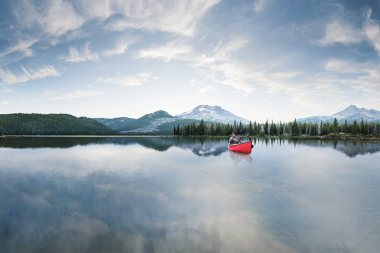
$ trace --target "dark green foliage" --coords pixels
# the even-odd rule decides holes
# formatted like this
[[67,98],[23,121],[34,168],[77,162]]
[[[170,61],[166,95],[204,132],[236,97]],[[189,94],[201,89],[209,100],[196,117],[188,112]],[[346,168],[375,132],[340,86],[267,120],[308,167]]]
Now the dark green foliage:
[[291,130],[292,129],[291,135],[293,136],[296,136],[300,135],[299,129],[299,125],[296,120],[296,118],[292,124]]
[[79,118],[66,114],[28,114],[18,113],[16,114],[0,114],[0,131],[5,135],[78,135],[82,134],[86,135],[97,134],[114,134],[114,131],[94,120],[84,117]]
[[334,118],[333,127],[333,131],[334,133],[338,133],[339,127],[338,122],[336,118]]
[[348,134],[359,134],[373,136],[380,136],[380,122],[362,122],[359,126],[355,120],[351,125],[345,121],[342,125],[336,120],[331,123],[327,122],[313,123],[301,123],[294,120],[293,122],[285,123],[280,122],[278,123],[271,122],[259,123],[255,122],[244,125],[240,123],[238,125],[236,122],[232,125],[219,123],[213,123],[209,124],[203,123],[195,123],[174,127],[173,135],[182,135],[186,136],[191,135],[201,135],[224,136],[230,135],[233,130],[236,129],[240,135],[289,136],[297,136],[304,135],[313,136],[343,133]]
[[264,131],[265,135],[268,135],[269,133],[269,127],[268,120],[267,120],[264,125]]

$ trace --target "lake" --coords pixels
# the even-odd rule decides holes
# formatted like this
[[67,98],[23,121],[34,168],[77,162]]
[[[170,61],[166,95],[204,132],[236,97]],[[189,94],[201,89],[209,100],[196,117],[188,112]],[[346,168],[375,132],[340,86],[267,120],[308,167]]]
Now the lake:
[[243,155],[227,151],[225,139],[191,139],[164,137],[127,137],[123,138],[85,137],[58,137],[54,138],[28,138],[0,139],[0,252],[230,252],[380,252],[380,144],[360,142],[294,141],[271,139],[260,139],[255,141],[255,146],[251,155]]

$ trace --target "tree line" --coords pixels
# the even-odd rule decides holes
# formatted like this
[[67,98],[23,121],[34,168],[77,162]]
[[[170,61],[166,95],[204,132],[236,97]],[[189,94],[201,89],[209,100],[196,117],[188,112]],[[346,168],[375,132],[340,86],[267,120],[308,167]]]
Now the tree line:
[[16,113],[14,114],[0,114],[0,134],[7,135],[69,135],[92,134],[114,134],[114,131],[92,119],[81,117],[76,117],[66,114],[33,114]]
[[268,136],[299,136],[303,135],[312,136],[322,136],[330,134],[338,134],[340,133],[356,135],[361,135],[380,136],[380,122],[370,122],[362,120],[359,122],[355,121],[351,122],[343,121],[345,122],[340,122],[335,118],[333,122],[325,122],[313,123],[299,122],[295,119],[294,121],[285,123],[281,122],[266,121],[265,123],[249,122],[249,124],[245,124],[234,122],[233,124],[213,123],[206,123],[202,119],[200,123],[194,123],[187,125],[180,125],[178,124],[173,126],[173,134],[185,136],[197,135],[201,136],[205,135],[216,136],[225,136],[230,135],[234,130],[240,135]]

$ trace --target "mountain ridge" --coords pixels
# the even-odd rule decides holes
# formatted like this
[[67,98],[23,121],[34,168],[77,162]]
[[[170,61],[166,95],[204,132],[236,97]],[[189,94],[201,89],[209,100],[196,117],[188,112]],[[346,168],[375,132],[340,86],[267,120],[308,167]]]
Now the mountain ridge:
[[116,131],[123,133],[171,133],[174,125],[179,125],[189,124],[203,120],[206,122],[215,123],[232,124],[241,122],[248,125],[249,121],[226,110],[219,106],[199,105],[194,108],[181,114],[174,116],[163,110],[159,110],[152,113],[146,114],[136,119],[125,117],[113,118],[109,119],[103,118],[94,118],[94,119]]
[[312,116],[298,119],[298,121],[302,122],[311,123],[317,123],[321,121],[324,122],[330,122],[334,121],[335,117],[339,122],[343,122],[345,121],[350,122],[357,121],[357,122],[362,120],[371,122],[374,121],[380,121],[380,111],[374,109],[360,108],[357,106],[352,104],[340,111],[331,115],[323,116]]
[[175,117],[186,119],[196,119],[200,120],[202,119],[206,121],[210,121],[214,122],[228,124],[226,123],[232,124],[235,122],[241,122],[244,124],[248,124],[249,122],[248,120],[234,114],[226,110],[219,106],[199,105],[198,106],[191,110],[178,115]]

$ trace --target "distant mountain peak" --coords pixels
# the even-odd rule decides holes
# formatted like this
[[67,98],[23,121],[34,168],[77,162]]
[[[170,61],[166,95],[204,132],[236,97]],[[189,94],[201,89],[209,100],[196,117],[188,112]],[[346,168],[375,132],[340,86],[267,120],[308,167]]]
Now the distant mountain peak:
[[174,117],[167,112],[163,110],[159,110],[157,111],[156,111],[152,113],[146,114],[139,119],[146,118],[170,118]]
[[358,109],[360,108],[355,105],[352,104],[348,106],[345,110],[350,109]]
[[330,122],[334,120],[334,118],[339,119],[337,120],[342,121],[346,120],[350,122],[353,122],[354,120],[359,121],[363,120],[366,121],[380,121],[380,111],[373,109],[360,108],[357,106],[352,104],[341,111],[340,111],[330,116],[316,116],[300,119],[300,121],[310,122],[314,122],[323,121]]
[[226,110],[219,106],[202,105],[198,105],[193,109],[176,116],[178,118],[187,119],[202,120],[223,123],[233,123],[235,120],[237,123],[241,122],[245,124],[249,123],[249,121],[230,112]]

